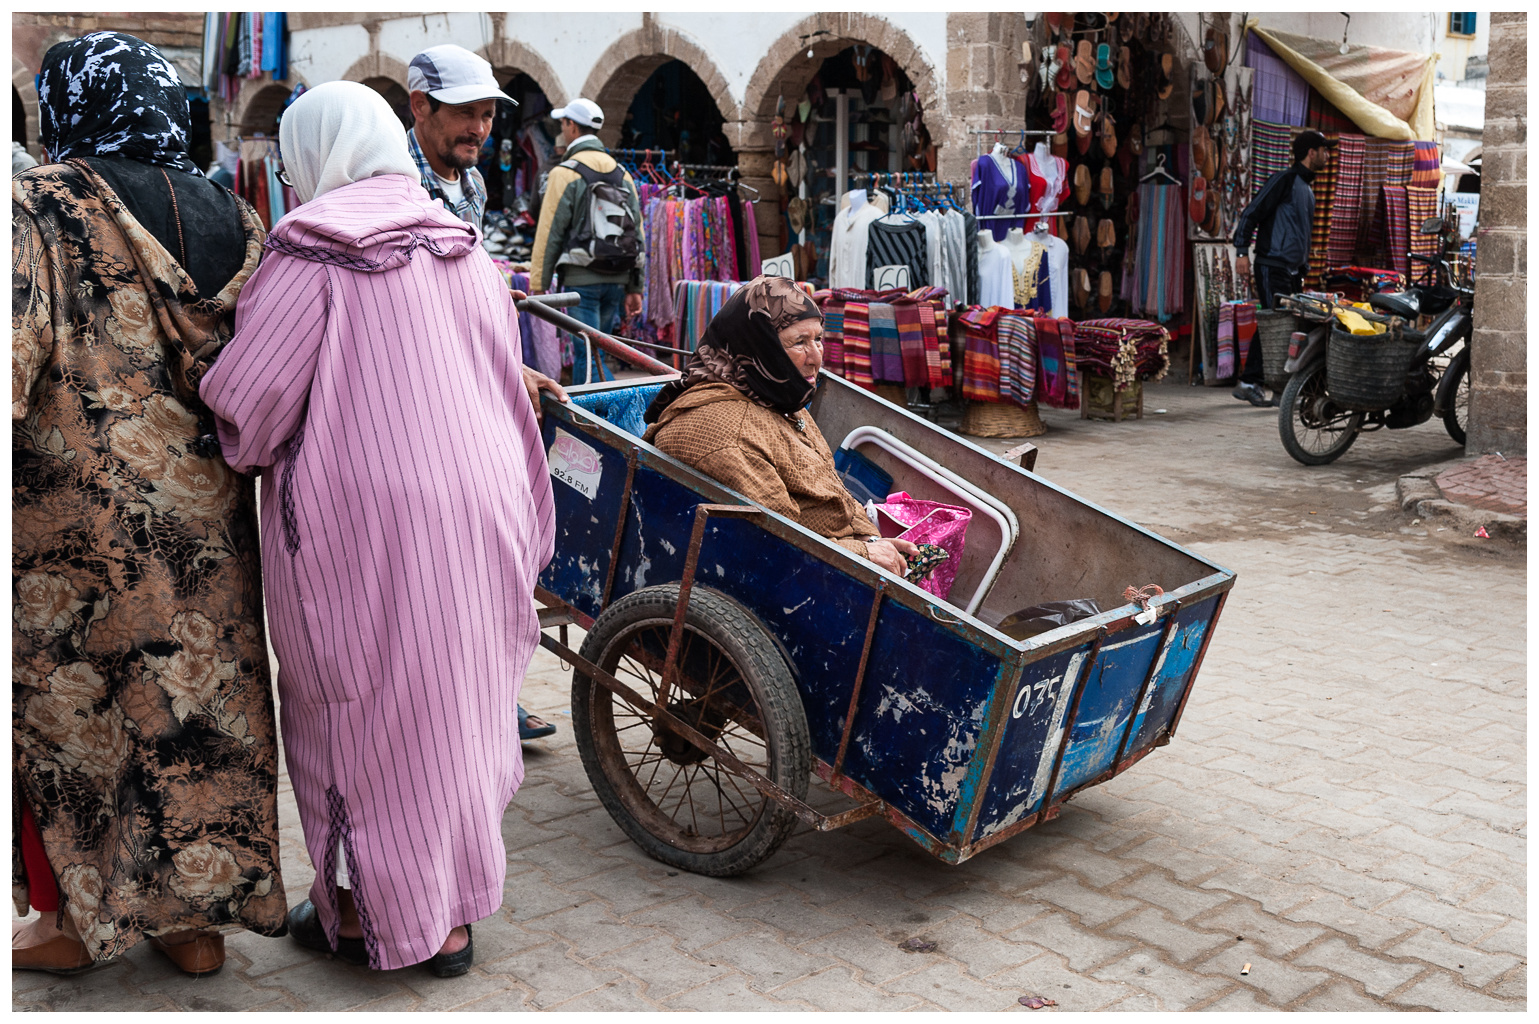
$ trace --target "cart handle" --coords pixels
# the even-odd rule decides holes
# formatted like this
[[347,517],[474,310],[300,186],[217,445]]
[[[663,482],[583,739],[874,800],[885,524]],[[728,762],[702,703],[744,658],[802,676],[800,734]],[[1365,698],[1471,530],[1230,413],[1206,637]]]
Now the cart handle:
[[[553,308],[552,304],[542,301],[547,296],[537,296],[515,302],[518,312],[526,312],[571,333],[588,338],[593,344],[632,365],[656,375],[678,376],[678,370],[644,354],[622,341]],[[553,298],[564,299],[567,293],[560,293]]]

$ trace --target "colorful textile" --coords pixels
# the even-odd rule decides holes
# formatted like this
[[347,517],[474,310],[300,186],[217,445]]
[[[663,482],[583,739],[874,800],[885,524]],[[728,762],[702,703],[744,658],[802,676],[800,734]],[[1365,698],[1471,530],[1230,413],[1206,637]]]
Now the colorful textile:
[[1382,188],[1385,216],[1385,243],[1392,265],[1399,274],[1409,277],[1410,266],[1407,254],[1410,250],[1409,227],[1409,212],[1407,186],[1386,184]]
[[[1336,161],[1332,159],[1317,173],[1311,187],[1315,196],[1308,267],[1303,278],[1306,287],[1317,287],[1326,267],[1335,184]],[[1337,138],[1334,134],[1327,138]]]
[[340,924],[335,892],[340,841],[374,970],[418,965],[436,953],[453,926],[493,915],[503,903],[508,861],[500,822],[523,777],[516,710],[521,685],[539,638],[533,587],[554,546],[553,485],[538,424],[520,375],[516,311],[475,232],[402,175],[381,175],[336,188],[299,207],[268,237],[268,253],[241,295],[235,334],[201,384],[231,469],[247,474],[264,467],[262,559],[270,640],[282,666],[278,681],[287,767],[315,877],[309,894],[332,942]]
[[837,299],[828,299],[820,304],[825,316],[823,341],[824,353],[824,368],[837,375],[843,376],[845,372],[843,331],[845,302]]
[[690,280],[679,280],[674,283],[672,304],[675,316],[677,347],[693,352],[713,318],[731,296],[742,286],[740,282],[725,282]]
[[1252,192],[1250,199],[1254,197],[1272,176],[1291,167],[1294,161],[1291,150],[1293,130],[1289,125],[1261,120],[1259,116],[1251,122],[1252,138]]
[[1234,302],[1223,302],[1219,304],[1216,338],[1216,365],[1217,379],[1226,380],[1234,377],[1236,364],[1235,357]]
[[916,307],[918,313],[923,342],[927,384],[932,388],[950,385],[949,364],[949,345],[941,346],[937,324],[937,317],[944,317],[943,311],[938,311],[935,304],[921,301]]
[[869,390],[875,389],[870,331],[870,303],[854,301],[845,303],[844,308],[843,326],[844,346],[843,350],[844,378],[851,383]]
[[997,337],[997,322],[1001,312],[999,307],[972,308],[958,316],[964,331],[964,352],[962,394],[965,399],[973,401],[1001,402],[1000,383],[1001,374]]
[[1234,332],[1239,366],[1244,367],[1247,363],[1250,346],[1255,342],[1257,329],[1256,311],[1258,305],[1253,301],[1242,301],[1234,303]]
[[[1437,188],[1423,188],[1408,186],[1405,190],[1407,198],[1407,224],[1409,252],[1433,258],[1439,255],[1439,235],[1422,235],[1418,229],[1427,219],[1437,217],[1439,209],[1439,194]],[[1412,283],[1431,283],[1436,277],[1436,270],[1425,264],[1411,264],[1407,258],[1408,276]]]
[[1365,138],[1357,238],[1354,259],[1365,259],[1371,262],[1380,262],[1384,253],[1385,231],[1385,217],[1382,188],[1386,181],[1390,144],[1389,140]]
[[[1303,126],[1306,122],[1310,88],[1307,82],[1285,62],[1255,33],[1248,33],[1246,37],[1247,48],[1246,65],[1253,69],[1252,110],[1257,124],[1262,120],[1288,125]],[[1256,176],[1263,181],[1273,172],[1262,173],[1258,171]],[[1291,153],[1283,168],[1291,164]]]
[[1187,252],[1185,225],[1185,206],[1182,186],[1144,183],[1138,189],[1138,225],[1136,231],[1136,246],[1132,247],[1131,259],[1125,262],[1121,293],[1134,311],[1153,314],[1162,319],[1183,311]]
[[872,374],[877,382],[897,384],[905,384],[902,356],[899,340],[894,306],[889,303],[874,303],[870,304],[869,314]]
[[1417,141],[1413,143],[1414,149],[1411,176],[1409,183],[1412,187],[1438,189],[1442,179],[1440,150],[1437,142]]
[[1000,398],[1024,406],[1030,404],[1035,396],[1037,352],[1035,338],[1035,322],[1033,318],[1012,313],[1002,313],[997,322],[997,347],[1000,364]]
[[1363,175],[1366,141],[1365,136],[1354,134],[1342,134],[1332,156],[1335,178],[1334,194],[1329,213],[1328,242],[1325,266],[1332,267],[1351,263],[1355,256],[1359,233],[1358,221],[1362,206]]
[[1076,340],[1076,325],[1070,319],[1036,318],[1035,329],[1039,370],[1036,397],[1040,403],[1061,408],[1078,409],[1080,400]]
[[911,300],[893,304],[901,361],[903,383],[908,387],[930,387],[930,375],[926,351],[923,323],[918,303]]
[[1385,182],[1394,185],[1410,185],[1414,169],[1415,151],[1414,143],[1410,141],[1390,141],[1385,148],[1387,152]]

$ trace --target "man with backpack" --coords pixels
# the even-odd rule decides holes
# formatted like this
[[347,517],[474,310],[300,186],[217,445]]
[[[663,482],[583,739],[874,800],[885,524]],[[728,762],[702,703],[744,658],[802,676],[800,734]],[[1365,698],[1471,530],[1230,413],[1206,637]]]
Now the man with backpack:
[[[645,257],[641,208],[635,184],[593,133],[603,125],[603,112],[595,102],[580,97],[551,113],[560,125],[566,159],[550,170],[535,237],[530,274],[532,292],[550,291],[552,276],[559,273],[562,289],[577,292],[582,298],[573,316],[609,335],[618,328],[622,305],[627,316],[640,312]],[[599,350],[587,345],[574,358],[573,383],[608,378]]]

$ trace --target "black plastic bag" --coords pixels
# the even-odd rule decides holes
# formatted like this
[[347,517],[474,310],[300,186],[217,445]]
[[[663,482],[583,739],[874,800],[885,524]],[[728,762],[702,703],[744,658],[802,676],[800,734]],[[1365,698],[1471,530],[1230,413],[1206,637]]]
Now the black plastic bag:
[[1067,624],[1099,614],[1101,610],[1095,599],[1074,599],[1065,601],[1047,602],[1012,613],[1000,621],[997,630],[1017,640],[1024,640]]

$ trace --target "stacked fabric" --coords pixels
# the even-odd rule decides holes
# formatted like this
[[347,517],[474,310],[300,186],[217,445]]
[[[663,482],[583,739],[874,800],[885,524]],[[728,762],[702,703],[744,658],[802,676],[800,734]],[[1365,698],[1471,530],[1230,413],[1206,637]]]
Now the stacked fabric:
[[973,307],[960,314],[958,320],[964,332],[964,347],[962,385],[962,395],[967,401],[1000,402],[1000,364],[997,334],[997,321],[1004,311],[999,307]]
[[942,339],[946,292],[942,289],[926,287],[907,292],[897,289],[881,291],[854,289],[822,290],[810,293],[824,313],[824,368],[855,384],[872,390],[880,382],[908,387],[931,388],[951,385],[949,342]]
[[[1137,380],[1159,380],[1165,375],[1169,364],[1168,351],[1169,331],[1150,321],[1121,318],[1105,318],[1078,322],[1073,327],[1075,356],[1080,370],[1112,378],[1116,392],[1127,390]],[[1234,322],[1232,304],[1225,303],[1231,310],[1228,319],[1231,328]]]
[[1252,121],[1252,198],[1258,193],[1270,177],[1289,168],[1292,164],[1291,142],[1294,129],[1286,124],[1265,121],[1258,118]]
[[1059,408],[1078,409],[1080,404],[1078,331],[1075,323],[1067,318],[1045,318],[1035,318],[1034,324],[1037,349],[1037,385],[1035,394],[1039,403]]
[[1334,195],[1329,213],[1328,244],[1325,261],[1326,269],[1352,263],[1356,255],[1364,180],[1364,163],[1366,151],[1366,138],[1358,134],[1342,134],[1332,160],[1335,174]]

